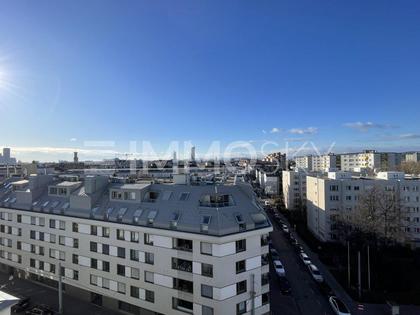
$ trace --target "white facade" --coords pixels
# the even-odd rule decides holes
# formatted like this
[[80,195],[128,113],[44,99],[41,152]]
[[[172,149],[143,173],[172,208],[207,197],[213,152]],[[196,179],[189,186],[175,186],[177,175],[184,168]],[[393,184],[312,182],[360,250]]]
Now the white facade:
[[324,172],[333,169],[337,169],[337,156],[334,154],[328,154],[324,155],[310,155],[298,157],[295,158],[296,168],[301,169],[305,169],[309,171],[318,172]]
[[407,209],[406,236],[408,242],[415,246],[420,246],[420,179],[405,179],[403,173],[397,172],[379,172],[377,178],[361,178],[351,177],[349,173],[339,172],[337,174],[329,173],[327,177],[321,177],[307,176],[307,224],[310,231],[321,241],[334,241],[337,236],[333,228],[334,222],[334,217],[341,212],[350,212],[356,209],[361,194],[375,186],[379,187],[383,189],[395,191],[399,196],[402,201],[402,205]]
[[420,152],[409,152],[411,153],[406,153],[405,156],[405,161],[410,162],[420,162]]
[[341,170],[346,171],[354,171],[358,169],[385,170],[390,171],[395,170],[400,165],[402,157],[402,153],[388,152],[381,152],[371,151],[367,150],[367,151],[356,153],[340,154],[341,162]]
[[[250,305],[255,304],[254,314],[268,314],[270,310],[268,274],[269,274],[267,237],[272,228],[268,222],[250,229],[250,223],[262,224],[262,211],[255,218],[243,211],[254,206],[249,196],[241,192],[242,188],[217,186],[221,193],[224,189],[232,194],[238,208],[228,204],[229,200],[217,200],[220,214],[226,208],[229,213],[233,210],[232,219],[216,224],[225,230],[214,230],[212,223],[218,216],[210,217],[216,208],[206,204],[213,201],[194,198],[215,189],[209,186],[124,184],[108,186],[109,196],[103,197],[104,185],[102,177],[88,177],[82,186],[69,194],[53,189],[57,187],[69,188],[68,181],[61,184],[43,183],[51,188],[40,202],[29,201],[30,209],[24,209],[22,199],[0,196],[0,267],[14,272],[18,277],[35,279],[40,278],[58,281],[60,263],[67,292],[76,292],[80,297],[89,300],[92,292],[100,296],[105,307],[130,313],[161,314],[236,314],[238,309],[244,314],[251,314]],[[191,208],[206,213],[206,221],[195,223],[193,214],[180,215],[175,218],[168,211],[173,208],[170,200],[177,201],[173,205],[184,202],[183,209]],[[15,192],[19,198],[20,193],[37,195],[36,184],[49,178],[32,176],[24,190]],[[106,204],[104,215],[98,213],[94,205],[102,202]],[[88,202],[81,202],[85,199],[95,199]],[[130,209],[139,209],[131,214]],[[210,234],[224,233],[219,236]],[[192,219],[194,224],[189,226]]]
[[303,206],[306,206],[306,177],[308,173],[302,170],[297,169],[293,171],[282,171],[282,185],[284,202],[286,209],[290,210],[299,209]]

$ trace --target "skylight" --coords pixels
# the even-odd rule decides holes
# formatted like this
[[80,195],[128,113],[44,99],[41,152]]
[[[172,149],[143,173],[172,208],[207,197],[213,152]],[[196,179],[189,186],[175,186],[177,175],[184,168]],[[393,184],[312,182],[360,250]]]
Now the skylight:
[[164,191],[162,196],[162,200],[165,200],[166,201],[170,199],[172,195],[172,191]]
[[188,200],[189,194],[189,192],[182,192],[180,195],[179,199],[180,201],[184,201]]

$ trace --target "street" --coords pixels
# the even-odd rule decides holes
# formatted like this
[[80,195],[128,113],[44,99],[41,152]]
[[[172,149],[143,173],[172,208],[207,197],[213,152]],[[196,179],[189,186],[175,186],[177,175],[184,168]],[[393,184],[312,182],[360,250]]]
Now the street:
[[286,276],[289,281],[292,288],[292,294],[288,296],[282,295],[279,289],[278,280],[271,264],[270,271],[271,309],[273,314],[288,314],[286,315],[299,314],[309,315],[318,314],[323,314],[333,315],[333,313],[327,299],[320,291],[317,284],[312,278],[307,268],[299,258],[296,251],[286,238],[284,234],[277,223],[271,217],[274,229],[271,235],[273,246],[278,251],[281,260],[286,270]]

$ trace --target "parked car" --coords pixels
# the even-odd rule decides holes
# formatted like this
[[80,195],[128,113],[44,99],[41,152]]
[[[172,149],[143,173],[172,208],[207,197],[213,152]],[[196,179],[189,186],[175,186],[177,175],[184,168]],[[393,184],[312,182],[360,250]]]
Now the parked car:
[[285,277],[279,277],[279,288],[281,293],[287,295],[291,294],[291,287],[289,282],[287,278]]
[[319,269],[312,263],[308,265],[308,268],[311,274],[315,281],[320,282],[320,283],[324,281],[323,277],[319,271]]
[[274,248],[270,248],[270,252],[271,258],[274,262],[274,260],[279,260],[280,258],[280,257],[276,249]]
[[283,232],[288,233],[290,233],[290,231],[287,225],[283,224],[282,227]]
[[285,275],[285,270],[283,265],[280,260],[273,260],[273,265],[275,269],[276,273],[279,277],[284,277]]
[[345,304],[338,298],[336,296],[332,296],[329,298],[329,302],[335,314],[340,315],[349,315],[351,314],[349,310]]
[[50,307],[46,305],[40,304],[41,305],[36,305],[31,308],[24,313],[27,315],[53,315],[54,313],[54,312]]
[[23,312],[24,311],[29,307],[30,303],[30,298],[28,297],[21,297],[18,303],[13,306],[12,305],[11,311],[15,313]]
[[300,254],[300,258],[301,258],[305,265],[307,265],[311,264],[311,260],[310,259],[305,252],[302,251]]

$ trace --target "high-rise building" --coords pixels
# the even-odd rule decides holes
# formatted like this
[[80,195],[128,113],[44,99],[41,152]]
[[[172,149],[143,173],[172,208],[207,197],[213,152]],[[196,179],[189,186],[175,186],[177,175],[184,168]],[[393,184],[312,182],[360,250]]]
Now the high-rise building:
[[112,183],[105,176],[87,176],[83,179],[73,176],[32,175],[29,179],[12,183],[13,189],[0,188],[0,241],[0,268],[4,270],[12,268],[22,277],[39,280],[56,286],[60,272],[67,292],[112,309],[133,313],[158,314],[266,314],[270,313],[269,294],[268,233],[272,231],[272,227],[264,212],[257,203],[251,185],[245,184],[195,186],[186,184]]
[[196,154],[195,150],[196,150],[195,146],[192,146],[191,151],[191,161],[195,161],[196,157],[195,154]]
[[78,152],[74,152],[74,157],[73,161],[74,163],[78,163],[79,161],[78,156]]

